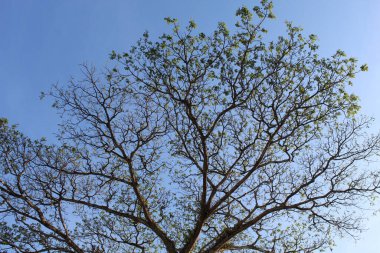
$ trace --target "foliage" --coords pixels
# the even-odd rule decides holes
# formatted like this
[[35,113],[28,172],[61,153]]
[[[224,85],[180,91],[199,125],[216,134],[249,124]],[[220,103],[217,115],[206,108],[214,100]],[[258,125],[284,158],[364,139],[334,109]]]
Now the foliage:
[[316,35],[305,37],[300,29],[287,22],[287,35],[270,42],[265,42],[263,21],[273,17],[271,2],[262,1],[262,5],[252,10],[242,6],[236,13],[239,19],[232,33],[222,22],[211,35],[197,32],[194,20],[182,31],[175,19],[165,18],[173,28],[172,34],[164,34],[156,41],[152,41],[147,33],[125,54],[111,53],[118,66],[99,76],[93,68],[83,66],[84,80],[72,80],[67,87],[56,86],[48,95],[55,99],[54,105],[62,115],[61,146],[47,145],[44,140],[32,141],[4,120],[0,120],[0,212],[3,218],[0,224],[0,244],[4,252],[226,252],[237,250],[244,252],[310,252],[332,246],[335,233],[354,233],[360,229],[360,209],[377,195],[380,184],[378,170],[371,170],[367,163],[379,150],[379,136],[366,135],[365,130],[372,120],[356,115],[359,109],[358,98],[346,90],[357,72],[367,70],[367,65],[357,68],[357,61],[340,51],[328,58],[317,56]]

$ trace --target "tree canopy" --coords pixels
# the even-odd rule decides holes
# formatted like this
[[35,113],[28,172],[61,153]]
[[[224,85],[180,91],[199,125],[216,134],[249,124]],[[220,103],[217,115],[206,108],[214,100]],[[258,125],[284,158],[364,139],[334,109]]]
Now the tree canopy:
[[173,28],[172,32],[152,40],[147,32],[127,53],[112,52],[110,56],[115,62],[115,68],[97,72],[94,67],[83,66],[83,79],[74,79],[67,85],[54,87],[46,95],[54,99],[54,107],[63,115],[59,133],[60,143],[52,146],[44,140],[31,140],[2,118],[0,122],[0,248],[3,252],[229,252],[310,252],[332,247],[335,234],[355,234],[361,227],[361,209],[378,196],[380,184],[379,171],[368,165],[379,152],[380,136],[366,134],[372,120],[359,115],[358,97],[348,91],[356,73],[367,70],[366,64],[358,67],[356,59],[348,57],[340,49],[331,57],[319,57],[315,35],[304,36],[301,29],[287,22],[287,34],[271,42],[266,39],[264,21],[274,17],[271,2],[262,1],[261,5],[253,8],[242,7],[236,13],[238,21],[231,32],[223,22],[210,34],[199,33],[193,20],[182,30],[175,19],[165,18]]

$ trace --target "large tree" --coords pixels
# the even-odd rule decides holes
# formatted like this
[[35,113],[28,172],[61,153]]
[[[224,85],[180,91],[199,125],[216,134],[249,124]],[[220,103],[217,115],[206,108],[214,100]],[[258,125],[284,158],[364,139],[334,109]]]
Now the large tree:
[[287,35],[270,42],[264,38],[263,20],[273,17],[271,3],[262,0],[262,5],[251,10],[244,7],[237,10],[238,22],[231,33],[222,22],[212,34],[197,33],[193,21],[182,31],[175,19],[165,19],[174,27],[173,32],[152,41],[147,33],[126,54],[111,53],[116,67],[98,74],[92,67],[83,66],[84,80],[72,80],[67,86],[55,86],[48,95],[54,98],[54,105],[62,115],[59,145],[48,145],[45,140],[31,140],[4,119],[0,122],[0,250],[7,252],[227,252],[237,250],[243,252],[309,252],[329,247],[336,234],[355,234],[360,228],[361,212],[379,193],[380,182],[379,171],[368,164],[379,151],[380,137],[364,133],[371,120],[358,115],[358,98],[348,92],[347,87],[357,72],[366,70],[366,66],[357,67],[357,61],[340,51],[328,58],[319,57],[314,35],[304,37],[300,29],[287,23]]

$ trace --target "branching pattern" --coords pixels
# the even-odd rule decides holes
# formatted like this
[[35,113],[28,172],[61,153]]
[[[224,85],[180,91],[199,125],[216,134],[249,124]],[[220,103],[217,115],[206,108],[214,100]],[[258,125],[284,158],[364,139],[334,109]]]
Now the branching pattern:
[[341,50],[329,58],[318,57],[315,35],[304,37],[300,29],[287,23],[287,35],[272,42],[265,42],[263,22],[273,16],[271,2],[263,1],[250,12],[245,6],[236,12],[239,19],[233,35],[222,22],[211,36],[195,32],[196,25],[192,21],[182,32],[175,19],[166,19],[173,27],[173,33],[162,35],[155,43],[146,33],[129,52],[122,54],[112,53],[111,58],[116,61],[116,67],[98,75],[93,67],[83,66],[83,80],[72,80],[67,87],[55,86],[48,95],[56,100],[54,105],[63,116],[60,131],[61,146],[48,145],[45,140],[30,140],[3,119],[0,123],[0,252],[164,252],[175,253],[200,252],[311,252],[331,246],[336,233],[354,235],[360,228],[360,210],[379,193],[380,181],[379,172],[368,165],[379,150],[380,136],[365,133],[371,120],[358,115],[358,98],[346,91],[355,74],[367,66],[357,67],[356,59],[348,58]]

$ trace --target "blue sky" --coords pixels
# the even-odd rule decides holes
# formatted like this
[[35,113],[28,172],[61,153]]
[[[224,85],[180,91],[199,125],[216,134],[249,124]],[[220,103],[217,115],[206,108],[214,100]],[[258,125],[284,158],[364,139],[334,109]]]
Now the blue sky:
[[[126,51],[147,29],[154,36],[168,29],[162,18],[169,16],[178,18],[183,22],[193,19],[197,22],[201,31],[210,32],[215,28],[218,21],[225,21],[232,26],[236,8],[242,5],[252,6],[258,1],[222,0],[193,1],[177,0],[62,0],[0,0],[0,117],[6,117],[13,123],[17,123],[24,132],[34,138],[45,136],[53,140],[59,119],[48,100],[39,101],[40,91],[47,91],[51,85],[57,83],[64,85],[72,77],[80,77],[79,64],[86,62],[100,68],[112,65],[108,58],[110,51]],[[371,131],[376,132],[380,129],[380,33],[380,0],[281,0],[274,0],[277,19],[268,25],[270,33],[279,34],[284,30],[284,21],[288,20],[303,27],[306,33],[318,34],[321,54],[325,56],[333,54],[337,48],[344,50],[349,55],[358,58],[360,63],[367,63],[370,71],[358,76],[353,87],[354,92],[361,97],[362,112],[375,118],[375,123]],[[356,243],[349,239],[338,240],[338,246],[333,252],[344,253],[362,252],[376,253],[380,247],[380,217],[369,219],[367,231],[361,235],[361,240]]]

